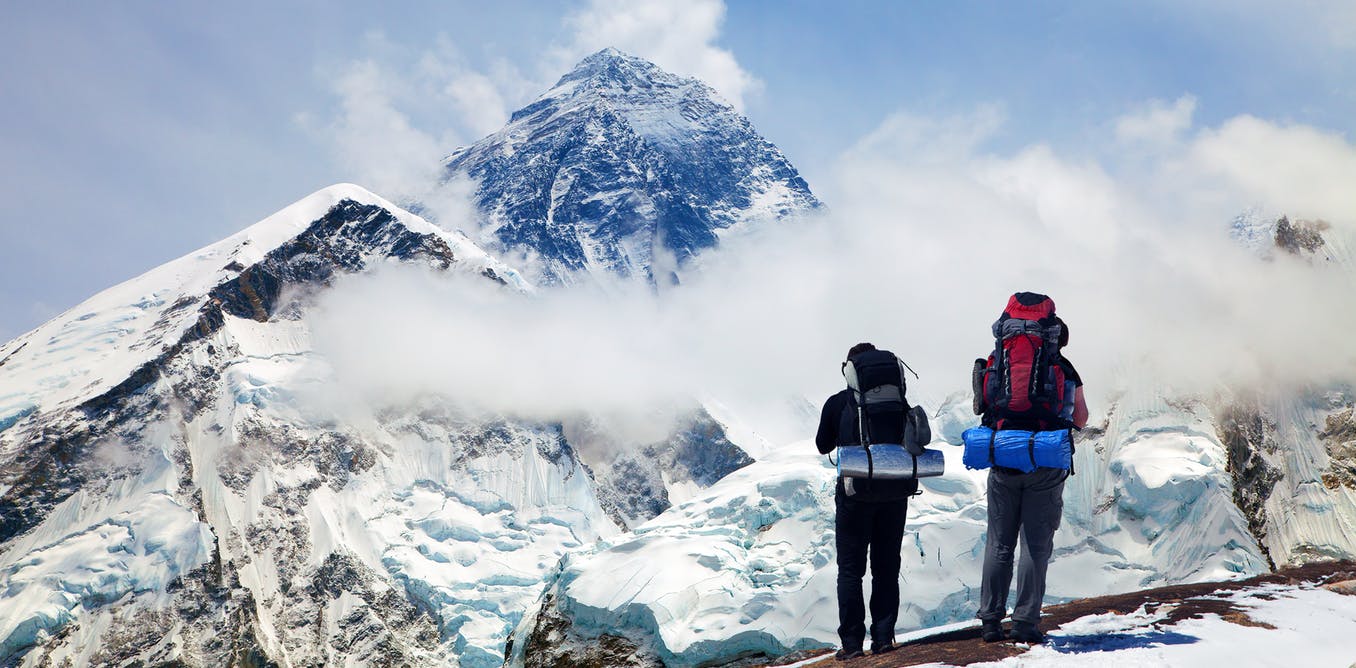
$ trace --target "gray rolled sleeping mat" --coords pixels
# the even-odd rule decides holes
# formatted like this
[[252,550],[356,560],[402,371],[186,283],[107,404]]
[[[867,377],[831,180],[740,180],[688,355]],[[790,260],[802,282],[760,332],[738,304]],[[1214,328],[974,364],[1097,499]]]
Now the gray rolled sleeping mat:
[[916,459],[902,444],[875,444],[868,446],[839,446],[838,472],[840,476],[864,479],[902,479],[941,476],[944,472],[944,458],[941,451],[926,449]]
[[867,445],[839,446],[838,474],[845,477],[865,479],[902,479],[941,476],[944,472],[944,457],[940,451],[927,449],[922,447],[931,441],[931,434],[926,413],[920,405],[910,409],[904,430],[904,444],[882,443]]

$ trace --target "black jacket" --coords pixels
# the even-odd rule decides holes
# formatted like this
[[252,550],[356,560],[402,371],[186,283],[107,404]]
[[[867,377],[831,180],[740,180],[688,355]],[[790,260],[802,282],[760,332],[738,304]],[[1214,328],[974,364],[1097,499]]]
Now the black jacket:
[[[828,454],[840,445],[859,445],[861,440],[858,427],[857,412],[853,405],[851,389],[845,389],[827,398],[823,407],[815,441],[820,454]],[[895,501],[905,499],[917,491],[917,481],[912,479],[896,480],[865,480],[859,479],[854,481],[854,493],[851,498],[855,500],[872,502]],[[844,494],[843,480],[839,478],[836,489],[839,495]]]

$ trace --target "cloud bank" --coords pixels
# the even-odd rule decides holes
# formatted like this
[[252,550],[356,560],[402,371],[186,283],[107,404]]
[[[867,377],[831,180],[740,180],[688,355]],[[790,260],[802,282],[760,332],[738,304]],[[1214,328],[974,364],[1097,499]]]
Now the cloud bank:
[[589,54],[610,46],[649,60],[671,72],[700,79],[713,87],[738,110],[743,110],[746,98],[761,88],[761,82],[738,63],[732,52],[717,46],[726,5],[720,0],[592,0],[586,7],[568,17],[566,24],[572,32],[568,44],[553,50],[550,56],[556,71],[563,72]]
[[[1106,155],[1064,155],[1040,143],[1002,154],[984,148],[1003,121],[989,109],[959,118],[891,117],[844,155],[835,169],[839,198],[825,215],[773,224],[728,242],[687,268],[682,286],[656,295],[642,286],[560,290],[524,297],[422,271],[398,270],[351,278],[325,298],[312,324],[317,342],[347,383],[389,396],[433,390],[478,408],[549,419],[586,409],[661,420],[696,395],[768,415],[791,394],[818,401],[841,385],[837,366],[848,346],[867,339],[902,355],[922,376],[912,381],[912,398],[933,410],[949,392],[967,389],[969,362],[992,348],[988,327],[1013,291],[1030,289],[1052,295],[1073,332],[1068,356],[1078,364],[1098,405],[1132,378],[1151,378],[1175,392],[1207,392],[1218,386],[1349,380],[1356,365],[1353,258],[1337,246],[1308,261],[1277,252],[1269,262],[1227,236],[1230,220],[1249,206],[1329,221],[1332,239],[1356,239],[1356,204],[1343,186],[1356,181],[1356,147],[1339,136],[1242,117],[1205,129],[1190,125],[1190,100],[1153,104],[1110,125]],[[1107,156],[1138,155],[1120,162]]]

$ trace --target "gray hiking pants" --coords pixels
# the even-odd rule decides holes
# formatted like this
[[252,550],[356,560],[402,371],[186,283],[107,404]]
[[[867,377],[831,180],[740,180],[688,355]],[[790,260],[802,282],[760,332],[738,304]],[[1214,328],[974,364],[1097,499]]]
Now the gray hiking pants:
[[1046,572],[1053,549],[1053,536],[1060,523],[1062,512],[1062,493],[1068,470],[1041,467],[1030,473],[995,468],[990,471],[987,487],[988,515],[987,539],[978,617],[983,620],[1001,620],[1006,614],[1006,606],[1013,573],[1013,559],[1020,532],[1022,553],[1018,569],[1017,600],[1012,616],[1014,621],[1038,624],[1046,585]]

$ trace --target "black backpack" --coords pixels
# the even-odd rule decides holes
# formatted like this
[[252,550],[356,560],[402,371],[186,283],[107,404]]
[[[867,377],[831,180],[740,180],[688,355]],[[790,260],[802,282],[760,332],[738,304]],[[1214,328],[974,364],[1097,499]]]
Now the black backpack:
[[856,410],[858,434],[862,445],[887,443],[904,444],[916,457],[931,439],[926,415],[916,416],[921,410],[911,410],[906,398],[905,369],[912,370],[894,354],[885,350],[868,350],[853,356],[843,363],[842,371],[851,393],[851,407]]

